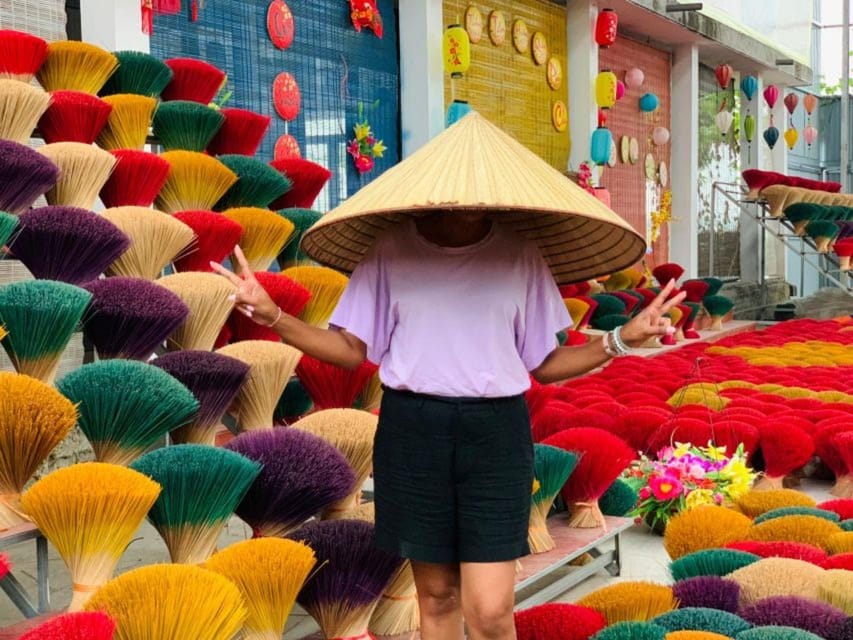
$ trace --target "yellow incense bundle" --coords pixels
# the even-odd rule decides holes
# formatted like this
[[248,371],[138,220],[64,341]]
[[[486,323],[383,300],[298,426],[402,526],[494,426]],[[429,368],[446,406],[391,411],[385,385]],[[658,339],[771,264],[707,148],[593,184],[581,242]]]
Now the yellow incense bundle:
[[[223,216],[243,226],[243,234],[240,241],[240,246],[253,272],[267,270],[281,252],[291,237],[295,228],[293,223],[285,217],[267,209],[252,207],[239,207],[229,209],[223,212]],[[232,259],[232,263],[236,265],[237,261]]]
[[362,487],[372,469],[373,443],[375,436],[378,419],[374,414],[364,411],[352,409],[328,409],[308,415],[294,424],[293,428],[309,432],[325,440],[334,446],[346,457],[356,476],[356,482],[350,495],[330,507],[323,516],[327,519],[347,518],[347,512],[360,504]]
[[700,506],[679,513],[669,521],[664,537],[664,546],[671,559],[675,560],[683,556],[700,550],[721,547],[729,543],[745,539],[753,522],[747,517],[728,508],[713,506]]
[[849,616],[853,616],[853,571],[843,570],[833,570],[827,571],[819,585],[818,590],[818,594],[821,600],[844,611]]
[[775,489],[771,490],[752,490],[737,500],[736,504],[740,511],[753,519],[769,511],[782,508],[799,506],[806,507],[815,507],[816,503],[814,499],[802,492],[790,489]]
[[241,635],[242,640],[279,640],[282,636],[286,623],[299,592],[316,562],[315,554],[306,544],[279,538],[257,538],[234,544],[213,556],[205,563],[204,567],[223,576],[235,584],[242,594],[248,613]]
[[177,150],[163,153],[161,157],[169,162],[170,170],[165,183],[155,201],[155,207],[169,214],[187,210],[210,210],[237,180],[238,176],[220,161],[203,153]]
[[634,621],[641,622],[650,620],[660,615],[677,608],[678,603],[670,587],[663,585],[639,581],[630,581],[616,584],[598,589],[578,601],[578,605],[591,608],[602,614],[606,618],[608,626],[621,622]]
[[97,139],[97,144],[107,150],[130,149],[142,150],[145,146],[148,136],[152,118],[157,105],[156,98],[132,94],[119,94],[105,97],[102,99],[113,107],[106,124]]
[[50,452],[69,434],[77,420],[77,409],[71,402],[51,387],[28,376],[0,371],[0,530],[4,530],[30,520],[21,510],[20,497],[24,487]]
[[79,41],[56,41],[49,44],[47,57],[37,73],[37,79],[44,89],[49,92],[60,90],[73,90],[96,95],[117,68],[119,63],[115,55],[99,46]]
[[166,276],[157,280],[157,283],[176,294],[189,307],[189,314],[185,323],[174,332],[167,341],[167,346],[170,351],[185,350],[196,350],[209,351],[213,349],[217,338],[233,308],[234,303],[228,298],[236,293],[236,287],[225,278],[211,273],[186,272]]
[[56,185],[44,195],[50,205],[61,205],[74,206],[86,209],[92,209],[100,191],[110,176],[117,160],[112,154],[97,147],[76,142],[59,142],[41,146],[36,150],[48,158],[60,169],[60,177]]
[[342,274],[329,268],[316,266],[302,266],[288,268],[281,273],[297,282],[311,291],[312,296],[300,316],[303,321],[322,328],[328,326],[328,321],[339,301],[348,282],[348,278]]
[[143,475],[127,468],[104,463],[91,462],[78,464],[54,471],[37,482],[23,495],[22,506],[43,534],[56,548],[68,567],[73,584],[73,595],[69,611],[80,610],[93,593],[110,578],[119,560],[160,492],[160,486]]
[[28,142],[39,120],[50,104],[51,99],[49,94],[39,88],[24,82],[8,79],[0,79],[0,139],[9,140],[23,144]]
[[107,269],[107,275],[116,276],[136,277],[151,280],[158,278],[168,264],[189,252],[195,243],[195,233],[190,227],[174,217],[156,210],[137,206],[126,206],[107,209],[102,213],[103,217],[110,221],[131,239],[131,246]]
[[273,428],[274,411],[288,381],[293,374],[302,356],[301,352],[289,346],[274,342],[259,340],[251,340],[234,343],[219,349],[217,353],[237,359],[249,365],[250,369],[249,375],[237,395],[231,411],[237,422],[237,427],[241,431]]

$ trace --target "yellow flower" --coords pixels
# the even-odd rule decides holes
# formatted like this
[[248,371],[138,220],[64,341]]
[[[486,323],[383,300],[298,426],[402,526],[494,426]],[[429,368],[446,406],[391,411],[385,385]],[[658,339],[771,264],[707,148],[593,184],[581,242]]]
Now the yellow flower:
[[387,149],[382,140],[377,140],[373,146],[372,152],[374,157],[378,158],[382,158],[385,150]]
[[706,489],[696,489],[688,494],[685,501],[687,509],[691,509],[703,505],[714,505],[713,491]]
[[726,458],[726,446],[719,447],[715,447],[710,445],[704,449],[705,452],[710,459],[718,461]]
[[355,135],[357,140],[361,141],[365,139],[371,135],[371,130],[369,124],[365,123],[360,123],[355,125],[354,130]]
[[676,443],[676,447],[673,452],[673,457],[678,458],[685,455],[689,452],[690,448],[690,444],[680,443]]

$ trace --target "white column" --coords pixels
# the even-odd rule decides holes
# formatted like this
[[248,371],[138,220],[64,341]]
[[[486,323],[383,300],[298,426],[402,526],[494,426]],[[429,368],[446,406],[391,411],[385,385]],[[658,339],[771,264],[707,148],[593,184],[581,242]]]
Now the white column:
[[445,116],[442,50],[443,21],[442,14],[442,2],[438,0],[406,0],[399,3],[399,17],[402,143],[404,157],[410,155],[444,129]]
[[671,155],[670,180],[672,192],[672,210],[675,221],[670,224],[669,240],[670,248],[670,260],[684,267],[686,279],[698,276],[698,150],[699,98],[699,69],[698,48],[693,45],[682,45],[675,48],[672,62]]
[[567,11],[568,63],[568,76],[571,86],[568,96],[570,121],[571,150],[568,169],[576,170],[582,161],[589,161],[591,136],[597,125],[597,107],[594,91],[594,82],[599,70],[598,47],[594,40],[594,32],[598,9],[590,0],[573,0],[568,3]]
[[140,0],[80,0],[82,40],[99,45],[109,50],[132,50],[150,52],[149,37],[142,32]]

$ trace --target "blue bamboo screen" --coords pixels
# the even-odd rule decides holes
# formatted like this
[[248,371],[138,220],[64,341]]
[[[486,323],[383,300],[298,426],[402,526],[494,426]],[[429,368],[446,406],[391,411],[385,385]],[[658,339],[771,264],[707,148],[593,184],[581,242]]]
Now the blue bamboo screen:
[[[274,47],[267,34],[266,23],[268,0],[206,0],[196,23],[189,21],[188,0],[184,0],[184,12],[172,16],[156,15],[151,45],[152,54],[161,58],[188,57],[203,59],[228,72],[228,89],[234,92],[226,106],[245,108],[272,116],[272,124],[257,157],[265,161],[272,160],[275,142],[281,134],[289,133],[297,138],[304,157],[328,167],[335,175],[315,206],[325,212],[399,160],[400,138],[399,111],[399,73],[396,1],[378,0],[384,24],[384,37],[380,40],[370,31],[355,32],[349,16],[349,3],[345,0],[292,0],[288,2],[295,19],[295,38],[290,48],[283,51]],[[359,103],[363,104],[376,136],[384,141],[388,149],[370,174],[360,178],[346,152],[346,143],[358,118]],[[287,124],[276,114],[272,101],[272,87],[275,77],[285,70],[296,78],[302,92],[302,109],[297,119]]]

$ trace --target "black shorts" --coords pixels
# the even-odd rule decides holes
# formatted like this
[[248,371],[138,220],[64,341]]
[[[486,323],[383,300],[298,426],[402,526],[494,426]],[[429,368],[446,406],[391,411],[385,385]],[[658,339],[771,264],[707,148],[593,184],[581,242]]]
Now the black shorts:
[[374,472],[377,546],[387,551],[412,560],[431,563],[496,562],[513,560],[529,554],[528,532],[533,476],[533,448],[528,412],[523,396],[497,399],[461,399],[442,398],[386,389],[383,397],[374,449]]

